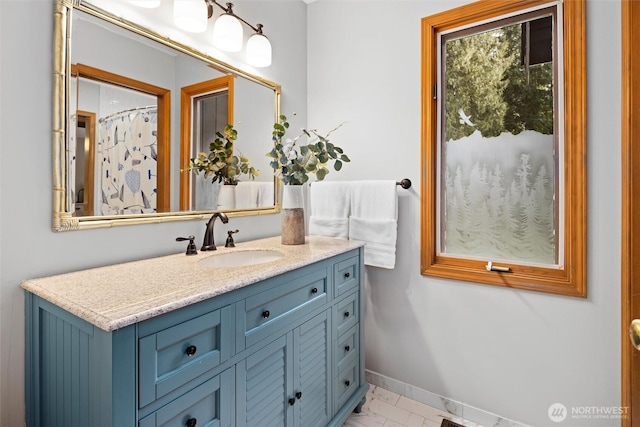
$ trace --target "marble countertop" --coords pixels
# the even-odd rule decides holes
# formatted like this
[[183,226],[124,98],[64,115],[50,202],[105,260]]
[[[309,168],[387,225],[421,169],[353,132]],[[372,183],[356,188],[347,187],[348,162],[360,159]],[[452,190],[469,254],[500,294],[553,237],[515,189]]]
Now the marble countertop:
[[[305,245],[282,245],[279,236],[270,238],[237,243],[235,248],[218,247],[216,252],[199,252],[193,256],[187,256],[183,253],[101,267],[24,281],[21,287],[106,331],[111,331],[193,304],[342,253],[361,246],[362,242],[322,237],[307,237]],[[285,254],[282,258],[267,263],[237,267],[204,267],[197,262],[207,257],[246,249],[276,250]]]

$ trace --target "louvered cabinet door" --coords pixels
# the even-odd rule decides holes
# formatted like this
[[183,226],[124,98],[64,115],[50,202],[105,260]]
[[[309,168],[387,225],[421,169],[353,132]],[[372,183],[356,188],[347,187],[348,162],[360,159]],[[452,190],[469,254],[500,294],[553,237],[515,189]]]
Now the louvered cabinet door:
[[294,413],[295,427],[325,427],[331,418],[331,380],[329,364],[331,355],[329,335],[330,327],[330,312],[325,311],[300,326],[293,331],[294,357],[293,367],[294,371],[294,385],[293,396],[295,401],[292,407]]
[[330,317],[328,310],[316,316],[254,353],[237,365],[237,381],[236,418],[239,426],[252,427],[276,427],[280,426],[295,427],[318,427],[325,426],[331,418],[330,355],[330,341],[328,336]]
[[293,414],[289,407],[288,399],[290,391],[293,387],[292,350],[293,334],[290,332],[252,354],[236,366],[236,419],[238,427],[268,427],[293,426]]

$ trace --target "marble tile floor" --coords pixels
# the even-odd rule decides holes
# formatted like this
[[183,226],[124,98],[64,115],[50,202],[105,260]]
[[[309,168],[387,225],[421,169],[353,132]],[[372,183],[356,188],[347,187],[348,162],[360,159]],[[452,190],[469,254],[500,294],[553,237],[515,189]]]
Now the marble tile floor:
[[483,427],[478,424],[464,419],[400,395],[372,384],[367,394],[367,401],[359,414],[353,413],[342,426],[345,427],[440,427],[444,418],[467,427]]

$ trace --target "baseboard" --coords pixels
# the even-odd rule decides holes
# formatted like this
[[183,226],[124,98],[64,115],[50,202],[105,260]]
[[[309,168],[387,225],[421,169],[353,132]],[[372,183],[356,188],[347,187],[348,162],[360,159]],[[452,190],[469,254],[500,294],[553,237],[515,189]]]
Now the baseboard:
[[380,387],[419,402],[449,413],[453,415],[478,424],[481,426],[504,427],[527,427],[527,425],[508,419],[492,413],[454,400],[383,375],[369,370],[365,370],[365,379],[371,385]]

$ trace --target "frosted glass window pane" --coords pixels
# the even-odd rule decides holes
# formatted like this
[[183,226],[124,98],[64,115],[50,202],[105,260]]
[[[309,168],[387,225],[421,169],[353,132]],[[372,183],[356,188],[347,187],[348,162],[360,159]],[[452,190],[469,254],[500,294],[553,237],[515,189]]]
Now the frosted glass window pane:
[[439,245],[440,254],[482,259],[515,261],[522,263],[557,265],[559,257],[560,216],[558,200],[561,195],[558,157],[562,149],[553,111],[559,107],[554,83],[557,71],[553,54],[555,9],[550,8],[519,16],[517,21],[510,19],[475,28],[473,34],[466,30],[443,35],[440,67],[443,77],[439,114],[441,123],[439,171],[441,179]]

